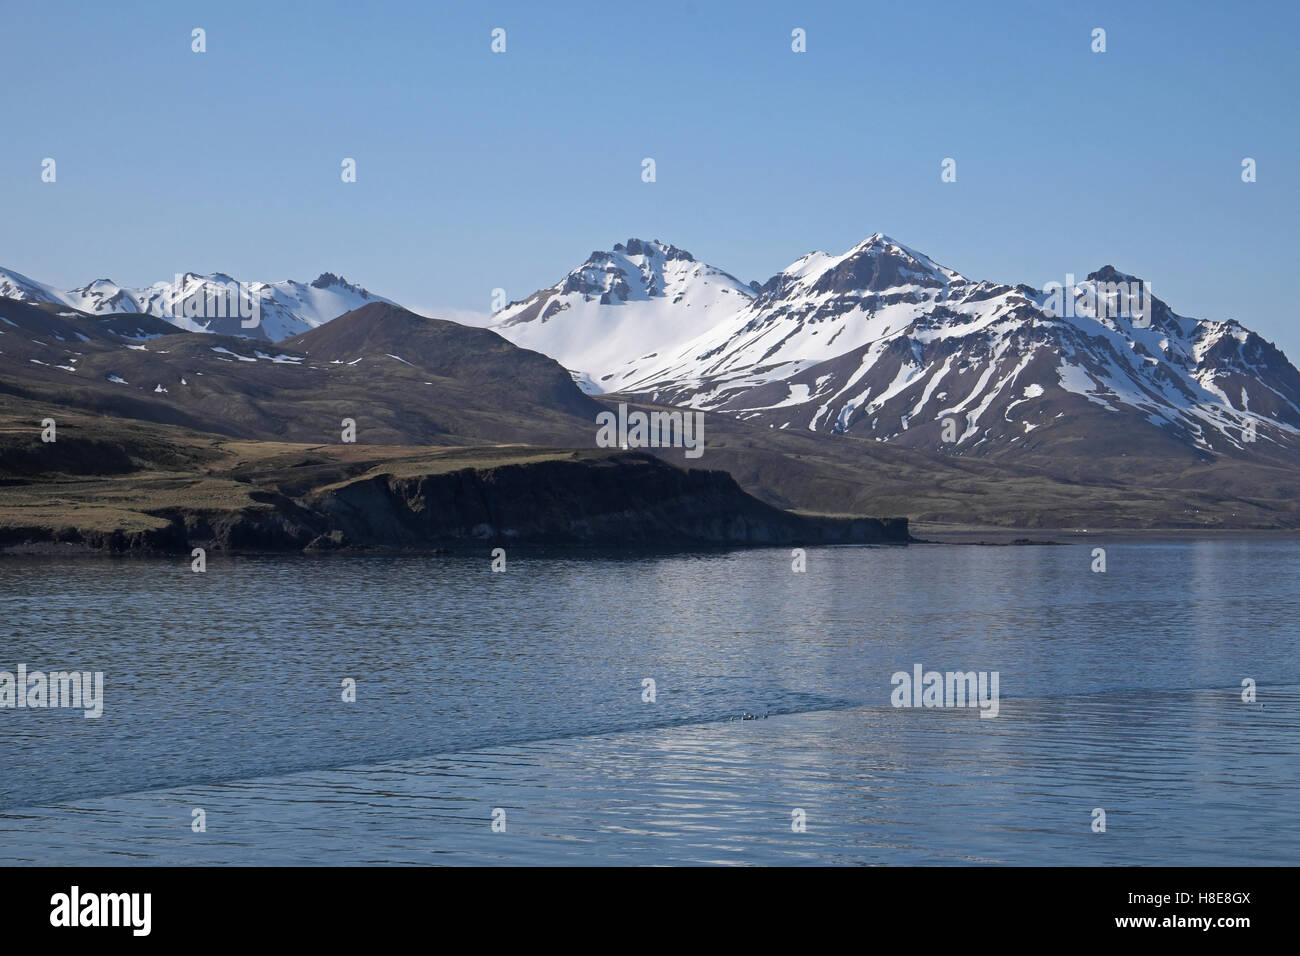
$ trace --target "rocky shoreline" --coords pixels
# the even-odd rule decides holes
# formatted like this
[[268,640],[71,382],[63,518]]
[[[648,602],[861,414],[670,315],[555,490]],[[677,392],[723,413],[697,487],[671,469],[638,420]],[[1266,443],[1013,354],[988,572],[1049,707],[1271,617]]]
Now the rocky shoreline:
[[292,497],[273,490],[250,490],[246,506],[213,510],[202,506],[139,508],[138,527],[85,527],[56,520],[0,526],[0,553],[84,552],[92,553],[178,554],[199,547],[218,552],[435,551],[466,544],[652,548],[845,544],[905,544],[910,540],[907,518],[816,517],[784,511],[748,495],[726,472],[676,468],[648,454],[629,452],[595,457],[585,456],[411,475],[382,472],[363,475]]

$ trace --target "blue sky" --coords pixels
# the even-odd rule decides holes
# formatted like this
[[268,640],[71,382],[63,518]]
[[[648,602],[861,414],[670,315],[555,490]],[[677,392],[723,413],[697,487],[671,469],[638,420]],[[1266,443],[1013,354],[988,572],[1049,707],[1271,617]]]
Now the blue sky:
[[[496,286],[514,300],[555,281],[593,251],[632,236],[668,240],[745,279],[765,279],[811,249],[839,252],[879,230],[972,277],[1041,285],[1109,263],[1148,280],[1155,294],[1186,315],[1239,319],[1300,358],[1290,281],[1299,251],[1296,4],[1144,3],[945,3],[511,3],[194,3],[34,4],[0,0],[6,43],[0,67],[0,264],[64,288],[102,277],[141,287],[180,271],[224,271],[243,279],[309,279],[328,269],[429,314],[487,309]],[[357,159],[358,182],[340,182],[342,158]],[[42,158],[57,159],[57,183],[40,182]],[[1242,157],[1258,161],[1258,182],[1241,182]],[[190,52],[192,28],[206,29],[208,52]],[[492,28],[506,29],[507,53],[490,52]],[[939,181],[944,157],[957,160],[957,183]],[[1090,51],[1092,28],[1107,30],[1107,53]],[[807,53],[791,52],[791,29],[807,30]],[[642,158],[656,159],[657,182],[641,182]]]

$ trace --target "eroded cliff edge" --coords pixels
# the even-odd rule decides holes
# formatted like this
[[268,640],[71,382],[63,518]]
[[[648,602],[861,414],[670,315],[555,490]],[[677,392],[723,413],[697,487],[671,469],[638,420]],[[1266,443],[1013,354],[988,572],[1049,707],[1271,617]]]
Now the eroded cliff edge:
[[[887,543],[906,543],[909,539],[907,519],[815,516],[783,511],[748,495],[727,472],[679,468],[644,453],[554,453],[525,460],[459,468],[456,462],[382,464],[322,485],[273,480],[226,482],[208,493],[200,486],[165,491],[142,485],[132,501],[96,499],[82,507],[10,512],[0,531],[0,548],[11,552],[49,548],[117,553],[183,552],[196,547],[229,552],[357,550],[421,550],[487,544],[612,547],[656,547]],[[72,493],[75,486],[63,485],[62,494]]]
[[411,547],[464,540],[516,541],[521,543],[603,545],[901,543],[908,541],[907,519],[837,518],[795,514],[772,507],[746,494],[727,472],[676,468],[646,454],[627,453],[600,458],[549,461],[410,477],[379,475],[354,481],[320,494],[312,505],[347,542]]

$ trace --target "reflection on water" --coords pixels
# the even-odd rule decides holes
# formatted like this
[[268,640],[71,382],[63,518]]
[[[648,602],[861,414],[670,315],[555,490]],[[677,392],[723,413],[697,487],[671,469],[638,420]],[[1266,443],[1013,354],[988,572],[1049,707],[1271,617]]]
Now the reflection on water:
[[[1,670],[18,664],[105,671],[105,717],[95,721],[56,711],[0,711],[0,861],[54,863],[665,863],[1300,863],[1296,637],[1298,547],[1291,542],[1108,544],[1108,574],[1091,574],[1089,548],[834,548],[809,551],[808,574],[791,574],[788,550],[674,556],[513,556],[506,574],[492,574],[485,556],[212,561],[206,575],[191,575],[186,561],[0,561]],[[1001,713],[889,708],[890,674],[919,662],[927,668],[1000,671]],[[1262,706],[1240,701],[1241,678],[1258,680]],[[358,680],[357,703],[340,701],[342,678]],[[207,833],[190,831],[192,808],[207,811]],[[1095,807],[1106,809],[1107,833],[1090,832]],[[792,809],[806,810],[807,832],[791,832]],[[642,677],[655,678],[657,701],[642,702]],[[491,831],[494,807],[506,809],[506,833]]]

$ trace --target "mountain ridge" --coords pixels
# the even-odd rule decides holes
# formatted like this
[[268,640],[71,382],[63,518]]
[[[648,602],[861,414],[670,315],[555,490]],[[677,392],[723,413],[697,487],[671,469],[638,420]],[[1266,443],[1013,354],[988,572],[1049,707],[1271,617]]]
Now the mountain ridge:
[[[15,271],[0,267],[0,298],[60,305],[93,315],[140,313],[165,319],[184,331],[202,331],[276,341],[314,328],[372,301],[392,302],[329,271],[306,283],[294,280],[243,283],[224,273],[178,272],[170,282],[159,282],[147,288],[122,287],[108,278],[100,278],[70,290],[60,290]],[[234,287],[250,315],[240,315],[229,294]],[[257,297],[257,325],[245,326],[243,320],[251,317],[253,297]],[[225,308],[213,309],[209,304],[220,300]],[[185,308],[203,302],[203,308]]]
[[[547,352],[602,391],[659,403],[721,412],[761,424],[864,437],[959,455],[1023,455],[1026,449],[1087,455],[1127,454],[1126,446],[1194,459],[1216,454],[1295,458],[1300,452],[1300,374],[1277,347],[1235,321],[1199,319],[1175,313],[1144,281],[1108,264],[1080,279],[1034,286],[971,279],[882,233],[876,233],[841,254],[809,252],[734,303],[734,311],[680,344],[652,347],[653,339],[636,339],[641,354],[616,368],[576,368],[562,348]],[[598,327],[611,302],[589,304],[583,327]],[[512,324],[536,322],[538,315],[515,314]],[[564,321],[564,310],[556,310],[550,321]],[[526,301],[544,302],[547,289]]]
[[[955,456],[1070,457],[1158,456],[1193,461],[1221,455],[1285,462],[1300,461],[1300,374],[1278,347],[1236,321],[1201,319],[1177,313],[1139,278],[1108,263],[1077,282],[1071,274],[1041,287],[973,279],[878,231],[840,254],[811,251],[765,281],[746,283],[669,242],[632,238],[593,253],[553,285],[509,304],[485,327],[507,341],[560,362],[576,386],[590,395],[621,395],[645,402],[711,411],[775,429],[799,429],[830,436],[847,435]],[[389,302],[328,272],[311,282],[269,292],[271,318],[250,333],[234,318],[221,325],[166,319],[175,325],[237,336],[286,340],[329,325],[336,309]],[[165,291],[143,296],[103,279],[63,294],[19,274],[0,271],[0,289],[30,300],[83,303],[92,314],[123,310],[157,314],[167,300],[230,278],[185,273]],[[390,342],[390,353],[402,355],[402,343]]]

